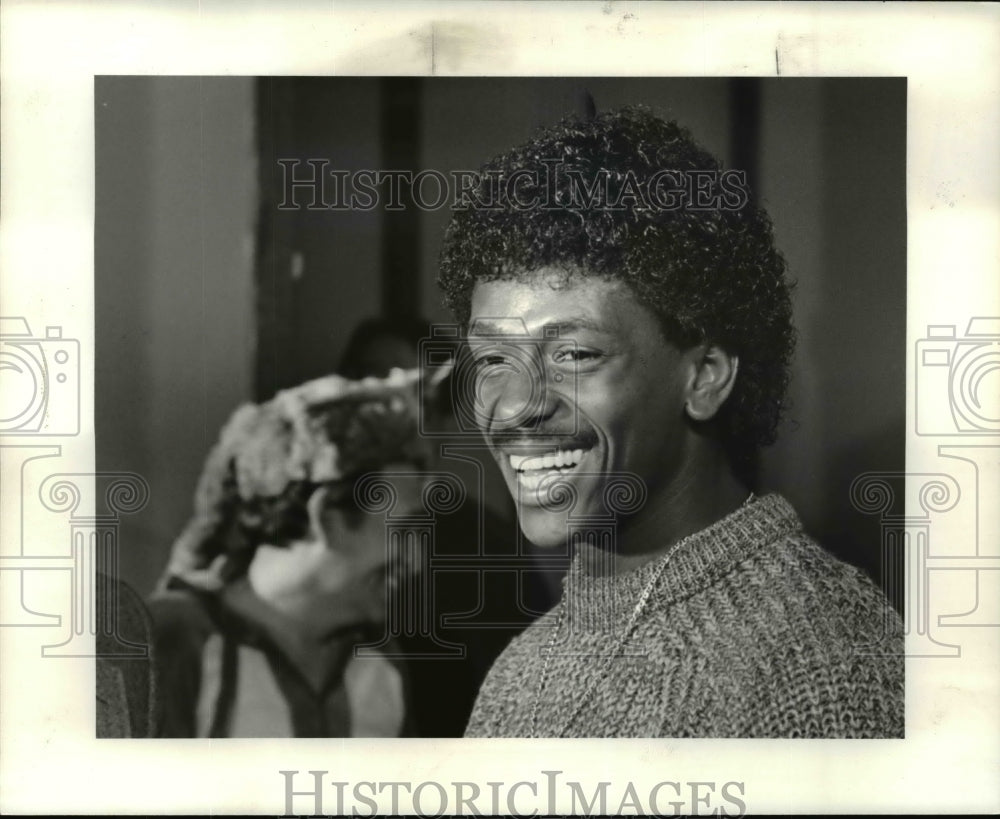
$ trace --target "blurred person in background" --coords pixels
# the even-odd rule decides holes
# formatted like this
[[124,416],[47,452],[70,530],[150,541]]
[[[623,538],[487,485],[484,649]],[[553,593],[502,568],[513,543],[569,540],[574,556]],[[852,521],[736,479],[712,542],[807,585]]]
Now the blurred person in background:
[[406,670],[389,643],[360,657],[355,648],[380,643],[384,638],[387,594],[418,566],[407,565],[408,555],[387,552],[384,517],[359,505],[358,481],[382,475],[396,497],[395,512],[404,515],[422,510],[424,452],[417,434],[415,373],[396,370],[387,378],[358,382],[331,375],[279,393],[271,402],[243,406],[234,413],[207,459],[195,495],[195,514],[176,542],[158,589],[148,602],[154,625],[154,651],[163,701],[164,737],[395,736],[413,734]]

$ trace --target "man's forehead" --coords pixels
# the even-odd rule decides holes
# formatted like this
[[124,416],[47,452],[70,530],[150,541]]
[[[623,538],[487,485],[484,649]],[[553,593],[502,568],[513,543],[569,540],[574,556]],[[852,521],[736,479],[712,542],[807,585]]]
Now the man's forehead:
[[532,276],[477,283],[473,293],[468,331],[470,336],[527,335],[538,337],[556,337],[582,330],[612,332],[619,323],[616,307],[623,301],[632,301],[630,292],[619,283],[596,277],[567,276],[561,271],[550,273],[543,270]]
[[539,327],[534,326],[536,322],[531,322],[532,326],[522,317],[511,317],[475,317],[470,321],[469,336],[482,337],[517,335],[530,335],[545,338],[553,338],[562,337],[579,330],[605,331],[609,329],[607,323],[585,316],[571,316],[544,323]]

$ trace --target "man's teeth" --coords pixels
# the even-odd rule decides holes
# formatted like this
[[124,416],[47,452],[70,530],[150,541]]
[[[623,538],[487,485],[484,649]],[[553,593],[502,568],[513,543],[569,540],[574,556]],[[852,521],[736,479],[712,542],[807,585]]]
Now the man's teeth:
[[561,450],[541,456],[530,456],[508,455],[511,468],[518,472],[537,470],[571,467],[577,465],[583,459],[584,449],[576,449],[571,451]]

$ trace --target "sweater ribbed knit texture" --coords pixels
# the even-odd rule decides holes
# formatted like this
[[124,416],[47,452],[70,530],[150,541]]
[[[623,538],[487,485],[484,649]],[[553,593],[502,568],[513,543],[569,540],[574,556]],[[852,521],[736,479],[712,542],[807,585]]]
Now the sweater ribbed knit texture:
[[[685,540],[669,560],[627,642],[619,646],[626,626],[660,559],[616,576],[591,576],[575,558],[564,581],[562,606],[566,607],[538,707],[537,735],[583,737],[902,737],[904,732],[904,673],[902,623],[879,589],[860,571],[829,554],[806,535],[792,506],[779,495],[766,495]],[[531,715],[547,648],[558,619],[559,605],[513,640],[495,663],[482,687],[465,733],[470,737],[532,735]],[[606,658],[618,648],[620,653],[609,665]]]

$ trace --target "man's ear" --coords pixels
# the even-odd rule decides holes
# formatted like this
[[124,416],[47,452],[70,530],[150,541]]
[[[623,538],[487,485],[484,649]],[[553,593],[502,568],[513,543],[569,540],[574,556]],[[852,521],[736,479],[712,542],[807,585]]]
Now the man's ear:
[[735,383],[739,364],[738,357],[732,355],[717,345],[700,345],[690,350],[692,367],[685,409],[690,418],[697,421],[707,421],[714,417],[731,393]]

